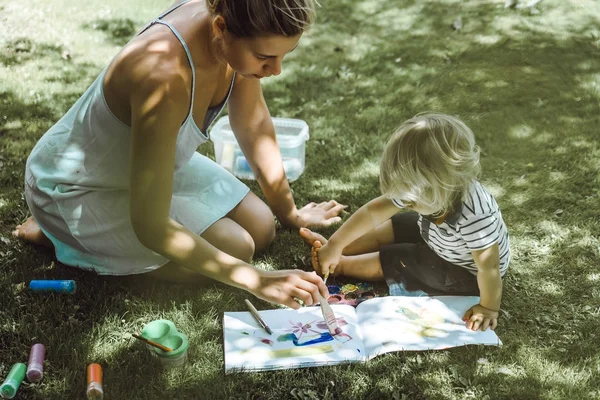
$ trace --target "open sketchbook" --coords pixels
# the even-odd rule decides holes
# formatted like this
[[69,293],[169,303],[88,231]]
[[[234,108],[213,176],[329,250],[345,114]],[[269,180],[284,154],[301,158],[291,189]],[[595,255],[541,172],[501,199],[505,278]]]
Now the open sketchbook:
[[435,350],[472,344],[495,345],[502,344],[495,332],[491,330],[473,332],[467,329],[462,319],[465,311],[480,301],[478,296],[453,296],[419,297],[390,296],[370,299],[361,303],[355,308],[348,305],[331,305],[342,333],[332,336],[327,329],[320,307],[306,307],[298,310],[282,309],[259,311],[260,315],[273,332],[271,336],[261,328],[249,312],[225,312],[223,321],[225,373],[298,368],[338,364],[348,362],[363,362],[384,353],[411,350]]

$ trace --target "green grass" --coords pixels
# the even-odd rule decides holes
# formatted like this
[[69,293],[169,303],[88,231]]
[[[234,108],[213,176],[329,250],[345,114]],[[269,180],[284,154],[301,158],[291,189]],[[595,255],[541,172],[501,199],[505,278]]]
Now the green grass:
[[[221,322],[223,311],[244,310],[245,292],[218,284],[201,287],[170,286],[132,278],[98,278],[56,263],[53,253],[14,241],[9,231],[28,214],[22,191],[25,161],[35,142],[74,102],[134,31],[168,5],[167,1],[67,0],[27,0],[1,3],[0,82],[0,377],[5,377],[13,362],[26,362],[31,343],[44,342],[48,349],[45,379],[38,385],[23,384],[18,399],[83,399],[86,364],[96,361],[104,366],[106,392],[113,399],[600,399],[600,128],[600,4],[594,0],[544,0],[535,14],[527,8],[504,9],[504,0],[475,1],[441,0],[322,0],[317,24],[285,62],[282,76],[266,80],[264,90],[272,115],[305,119],[311,127],[305,174],[292,185],[297,204],[334,199],[349,205],[351,212],[378,194],[377,164],[385,141],[397,124],[420,111],[432,110],[459,115],[473,129],[482,148],[483,181],[498,199],[511,234],[513,258],[505,283],[502,317],[497,331],[505,346],[456,348],[445,351],[383,354],[366,364],[249,374],[224,375]],[[140,330],[146,322],[159,318],[170,318],[190,339],[190,359],[185,370],[164,372],[127,333]],[[295,232],[280,229],[275,243],[256,262],[268,269],[307,268],[307,250]],[[23,288],[31,279],[76,278],[79,289],[74,296],[36,295]],[[463,28],[457,32],[450,27],[457,16],[462,16]],[[198,151],[212,155],[211,144],[204,144]],[[335,228],[322,230],[328,236]],[[257,301],[259,308],[270,307]]]

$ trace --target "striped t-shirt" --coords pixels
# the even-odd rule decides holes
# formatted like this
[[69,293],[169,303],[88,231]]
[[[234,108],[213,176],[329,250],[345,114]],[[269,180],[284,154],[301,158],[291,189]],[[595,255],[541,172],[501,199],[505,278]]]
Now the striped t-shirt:
[[[472,251],[485,249],[497,243],[499,247],[500,263],[500,275],[504,275],[508,268],[510,259],[509,235],[498,206],[494,198],[480,182],[474,180],[471,185],[460,207],[447,216],[441,224],[437,225],[421,215],[419,215],[418,223],[423,239],[432,250],[442,258],[455,265],[463,267],[476,275],[477,267],[472,256]],[[392,199],[396,206],[403,208],[402,203]]]

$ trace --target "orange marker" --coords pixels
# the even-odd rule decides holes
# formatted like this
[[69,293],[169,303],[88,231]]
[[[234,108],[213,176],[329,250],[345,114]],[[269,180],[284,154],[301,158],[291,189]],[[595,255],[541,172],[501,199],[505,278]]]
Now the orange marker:
[[87,386],[86,395],[88,400],[102,400],[104,396],[102,381],[102,367],[98,364],[94,363],[87,366]]

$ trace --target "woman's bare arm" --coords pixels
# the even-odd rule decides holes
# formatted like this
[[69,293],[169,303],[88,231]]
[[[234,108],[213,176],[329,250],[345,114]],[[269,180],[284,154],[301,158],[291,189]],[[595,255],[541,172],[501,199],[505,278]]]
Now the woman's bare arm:
[[326,293],[326,289],[317,276],[303,271],[288,271],[268,272],[259,270],[250,264],[226,254],[169,217],[173,183],[176,141],[179,128],[187,113],[189,106],[189,93],[186,80],[171,69],[154,68],[152,72],[140,79],[139,89],[132,91],[131,101],[132,117],[132,135],[130,173],[131,179],[130,190],[131,199],[130,208],[133,228],[142,244],[180,265],[232,286],[247,290],[265,300],[297,308],[299,304],[293,300],[295,296],[310,304],[318,302],[318,292]]
[[239,144],[247,159],[271,209],[283,225],[296,228],[307,226],[326,226],[340,221],[339,215],[345,207],[332,200],[318,205],[311,204],[299,210],[296,206],[284,170],[280,151],[277,143],[275,131],[262,91],[259,81],[238,76],[231,96],[229,100],[229,112],[230,122]]

